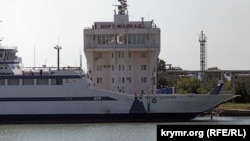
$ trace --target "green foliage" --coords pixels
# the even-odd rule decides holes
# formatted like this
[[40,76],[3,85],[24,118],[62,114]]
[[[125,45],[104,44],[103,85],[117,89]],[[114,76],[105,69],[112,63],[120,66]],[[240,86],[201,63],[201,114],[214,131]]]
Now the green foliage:
[[157,89],[168,87],[175,85],[173,84],[173,80],[172,76],[168,76],[166,72],[167,71],[166,67],[166,63],[165,61],[158,58],[157,63]]
[[244,83],[238,83],[235,87],[235,93],[236,95],[240,95],[240,97],[237,97],[235,100],[236,103],[245,103],[250,102],[250,98],[249,94],[248,94]]
[[186,77],[185,78],[181,78],[178,82],[176,86],[176,89],[177,93],[196,93],[196,94],[200,93],[204,93],[205,90],[207,94],[207,90],[206,90],[202,88],[201,87],[201,81],[199,79]]
[[[168,87],[175,87],[175,91],[178,93],[184,94],[187,93],[206,94],[211,90],[217,85],[218,81],[221,77],[221,74],[215,75],[208,75],[206,76],[206,80],[207,81],[203,82],[199,79],[190,77],[191,76],[186,76],[182,78],[181,78],[176,82],[175,83],[176,79],[174,75],[167,75],[166,61],[165,63],[165,61],[158,58],[157,61],[157,89]],[[217,67],[212,67],[207,70],[219,70],[219,68]],[[231,82],[227,82],[229,83],[226,83],[228,89],[231,89]]]
[[232,88],[232,82],[230,81],[226,81],[225,86],[226,84],[226,90],[231,90]]

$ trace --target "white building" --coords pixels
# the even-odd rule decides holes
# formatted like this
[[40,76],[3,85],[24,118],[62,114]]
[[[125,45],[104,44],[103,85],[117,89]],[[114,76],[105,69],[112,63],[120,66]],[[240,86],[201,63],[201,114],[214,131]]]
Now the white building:
[[114,22],[95,22],[92,28],[84,29],[84,50],[87,61],[88,69],[88,76],[91,80],[90,86],[93,86],[97,88],[110,90],[124,93],[139,94],[143,93],[148,94],[156,93],[156,64],[160,49],[160,29],[151,21],[144,21],[143,18],[138,21],[129,21],[129,17],[127,13],[127,4],[126,0],[117,0],[122,4],[118,6],[118,13],[114,12]]

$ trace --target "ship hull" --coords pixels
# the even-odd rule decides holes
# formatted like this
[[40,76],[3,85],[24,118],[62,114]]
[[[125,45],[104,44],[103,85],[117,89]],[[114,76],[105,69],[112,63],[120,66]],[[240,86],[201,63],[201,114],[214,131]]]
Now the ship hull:
[[188,121],[194,118],[200,114],[198,113],[142,113],[140,114],[62,114],[32,115],[1,115],[0,118],[0,123],[3,124],[26,124],[53,123],[113,123],[134,122],[173,122],[184,121]]
[[[169,94],[171,95],[163,94],[151,94],[139,95],[125,94],[111,91],[89,88],[86,79],[70,75],[63,76],[52,74],[55,76],[46,76],[47,79],[57,79],[62,77],[65,79],[63,85],[5,85],[0,88],[0,123],[54,123],[95,122],[149,122],[186,121],[191,119],[235,97],[235,95],[227,94],[221,94],[217,95],[211,94]],[[37,80],[45,76],[33,76],[28,78],[37,79]],[[26,76],[15,76],[15,79],[26,79]],[[14,79],[14,76],[5,76],[4,79]],[[72,78],[72,81],[68,82],[68,78]]]

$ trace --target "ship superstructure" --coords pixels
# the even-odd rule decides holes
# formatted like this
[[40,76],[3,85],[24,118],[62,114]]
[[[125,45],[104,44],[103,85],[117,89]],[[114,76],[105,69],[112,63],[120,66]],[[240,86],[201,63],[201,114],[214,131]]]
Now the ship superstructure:
[[127,0],[118,0],[122,4],[118,5],[118,12],[114,12],[114,22],[95,22],[91,28],[84,29],[84,51],[87,59],[88,71],[88,77],[92,80],[91,85],[97,88],[114,91],[122,93],[139,94],[149,94],[156,93],[156,63],[160,50],[160,29],[155,25],[153,21],[144,21],[144,18],[138,21],[129,21],[129,16],[127,10]]
[[21,75],[22,73],[22,60],[21,58],[16,56],[17,51],[17,47],[15,46],[6,46],[2,45],[2,39],[0,39],[0,75]]

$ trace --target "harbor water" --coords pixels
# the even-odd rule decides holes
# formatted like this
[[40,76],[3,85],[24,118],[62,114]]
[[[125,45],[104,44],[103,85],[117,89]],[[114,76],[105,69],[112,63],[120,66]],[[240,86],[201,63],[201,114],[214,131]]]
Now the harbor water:
[[4,124],[0,125],[0,141],[101,141],[143,141],[156,141],[156,131],[157,125],[178,125],[239,125],[250,125],[250,117],[213,117],[213,120],[209,117],[198,117],[189,122],[175,122],[153,123],[93,123],[71,124]]

